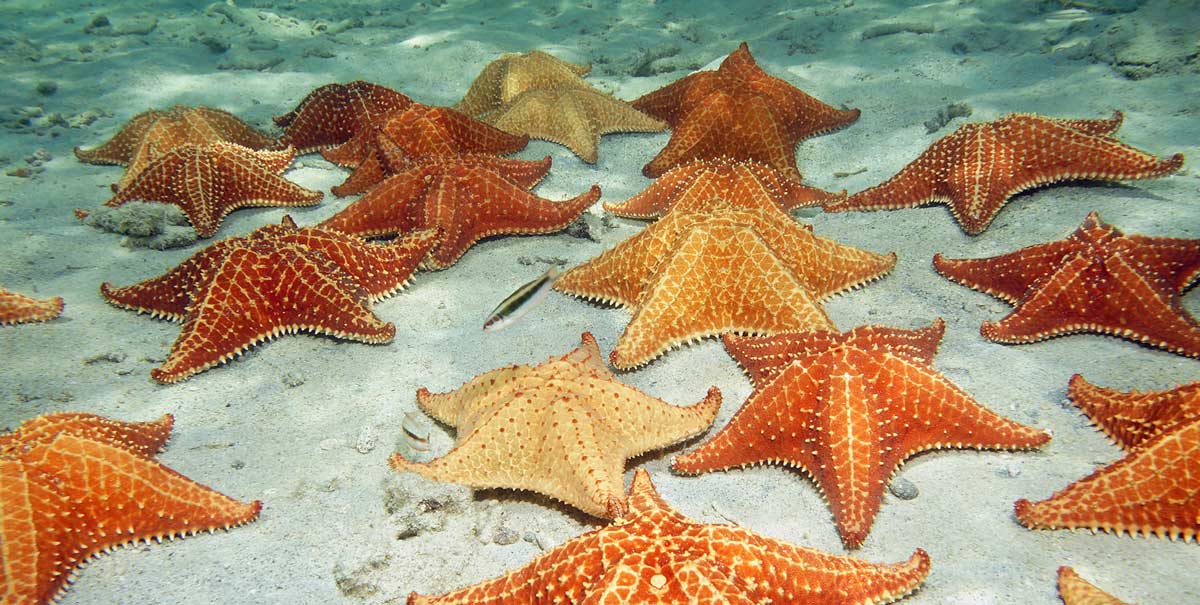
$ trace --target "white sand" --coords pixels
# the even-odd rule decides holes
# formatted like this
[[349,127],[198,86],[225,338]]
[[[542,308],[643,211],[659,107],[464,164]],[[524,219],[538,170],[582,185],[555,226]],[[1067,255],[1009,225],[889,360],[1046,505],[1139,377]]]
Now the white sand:
[[[363,78],[392,86],[427,104],[453,104],[483,65],[503,52],[540,48],[571,60],[596,62],[592,82],[630,99],[720,59],[746,39],[763,68],[830,103],[862,108],[858,124],[800,144],[797,163],[812,185],[856,191],[888,178],[963,118],[930,135],[922,124],[949,103],[968,102],[977,121],[1021,111],[1068,117],[1105,117],[1115,108],[1127,112],[1120,138],[1163,157],[1179,151],[1200,160],[1200,78],[1185,63],[1200,22],[1182,3],[1150,2],[1133,14],[1035,11],[1031,2],[938,2],[900,11],[883,2],[847,1],[834,8],[794,8],[786,1],[746,11],[724,2],[527,3],[503,10],[463,0],[399,10],[369,3],[262,3],[260,9],[178,2],[148,33],[107,36],[82,32],[97,14],[106,14],[117,33],[145,27],[150,19],[133,7],[78,8],[76,3],[23,0],[0,5],[0,17],[18,32],[0,35],[1,115],[33,105],[71,117],[96,107],[112,113],[83,128],[45,126],[45,115],[0,141],[10,171],[41,147],[54,157],[32,178],[1,176],[0,283],[19,292],[66,298],[64,317],[44,325],[0,328],[0,427],[51,411],[82,410],[135,421],[175,414],[176,432],[161,461],[236,498],[266,502],[259,521],[228,533],[121,550],[84,568],[64,603],[400,603],[410,591],[442,593],[526,564],[539,550],[531,541],[495,545],[497,532],[555,545],[598,523],[533,494],[491,491],[468,497],[465,490],[392,474],[385,461],[401,440],[401,421],[420,386],[444,391],[500,364],[538,362],[576,346],[580,331],[591,330],[607,352],[629,316],[555,294],[509,331],[484,335],[479,326],[497,301],[545,267],[518,263],[520,257],[584,261],[643,228],[622,220],[597,243],[564,235],[497,239],[479,244],[449,271],[419,274],[410,289],[377,305],[377,315],[398,325],[395,343],[379,347],[306,336],[283,338],[175,386],[159,386],[147,375],[168,353],[179,326],[109,307],[97,293],[102,280],[122,286],[160,274],[202,246],[161,252],[120,247],[119,237],[79,224],[70,211],[102,203],[121,169],[81,164],[70,147],[98,145],[136,112],[181,103],[221,106],[264,128],[316,85]],[[1012,519],[1014,499],[1041,499],[1120,455],[1065,399],[1066,379],[1077,371],[1104,387],[1158,389],[1197,379],[1197,361],[1110,338],[1083,335],[1012,348],[987,342],[977,334],[980,321],[1003,317],[1009,306],[936,276],[930,256],[979,257],[1066,236],[1091,209],[1129,233],[1200,238],[1197,171],[1189,167],[1175,176],[1130,186],[1062,185],[1017,197],[982,236],[964,236],[943,206],[884,213],[796,213],[824,236],[901,258],[889,277],[827,304],[839,327],[876,323],[913,328],[943,316],[949,329],[934,365],[990,409],[1054,433],[1045,450],[1026,454],[943,452],[915,457],[899,474],[921,491],[914,501],[887,496],[859,557],[878,562],[900,561],[920,546],[933,556],[932,574],[910,604],[1052,603],[1056,568],[1064,563],[1127,601],[1167,604],[1200,601],[1197,545],[1154,539],[1026,530]],[[642,458],[665,498],[694,519],[717,522],[727,518],[758,532],[822,550],[845,554],[818,490],[802,475],[776,466],[683,479],[668,472],[665,452]],[[597,166],[585,165],[560,146],[535,141],[519,157],[554,156],[553,173],[536,191],[555,200],[575,195],[598,181],[607,200],[623,199],[648,185],[639,170],[669,138],[657,134],[604,137]],[[621,378],[674,404],[691,404],[713,383],[725,394],[720,427],[749,394],[749,383],[715,340],[708,339]],[[346,173],[309,155],[287,177],[327,193]],[[240,235],[283,216],[282,209],[239,211],[226,219],[217,237]],[[384,509],[405,497],[462,502],[457,510],[423,514]],[[317,222],[346,204],[329,195],[319,207],[291,212],[302,225]],[[913,31],[863,40],[863,31],[884,22]],[[432,454],[448,451],[453,436],[434,427]],[[642,50],[678,49],[644,68]],[[436,527],[399,541],[396,532],[413,523]],[[272,65],[264,71],[216,69],[229,63]],[[45,79],[58,82],[54,96],[39,96],[34,88]],[[374,437],[374,448],[355,449],[361,437]],[[107,353],[121,361],[84,362]],[[867,171],[839,180],[834,171]],[[1194,294],[1183,305],[1200,313]]]

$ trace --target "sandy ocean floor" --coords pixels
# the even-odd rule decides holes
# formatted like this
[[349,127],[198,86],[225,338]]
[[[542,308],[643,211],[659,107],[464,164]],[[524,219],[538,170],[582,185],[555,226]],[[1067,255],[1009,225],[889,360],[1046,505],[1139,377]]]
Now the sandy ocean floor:
[[[447,271],[418,274],[409,289],[376,305],[376,314],[398,326],[393,344],[373,346],[306,336],[283,338],[180,384],[162,387],[149,380],[180,327],[110,307],[97,294],[101,281],[125,285],[163,273],[206,243],[163,251],[122,247],[120,237],[79,223],[71,210],[101,204],[121,169],[82,164],[70,148],[102,143],[135,113],[182,103],[224,108],[263,128],[319,84],[364,79],[391,86],[426,104],[453,104],[484,65],[503,52],[541,49],[573,61],[594,63],[591,82],[627,100],[719,61],[745,39],[763,68],[827,102],[863,110],[856,125],[800,144],[797,163],[810,185],[854,192],[886,179],[964,120],[990,120],[1012,111],[1094,119],[1125,111],[1120,139],[1163,157],[1180,152],[1200,162],[1200,102],[1196,39],[1200,16],[1187,2],[1101,0],[1097,2],[932,2],[901,10],[887,1],[767,2],[748,10],[730,2],[517,2],[439,0],[398,8],[363,2],[176,2],[156,13],[117,4],[18,0],[0,4],[0,68],[6,84],[0,88],[0,285],[23,293],[66,298],[64,316],[47,324],[0,328],[0,428],[49,411],[82,410],[134,421],[175,414],[175,434],[161,461],[235,498],[265,502],[260,520],[234,531],[120,550],[85,567],[63,603],[199,603],[378,604],[403,602],[410,590],[435,594],[498,575],[599,523],[530,493],[468,490],[392,473],[385,460],[402,443],[401,423],[419,386],[444,391],[501,364],[538,362],[573,348],[586,329],[609,351],[629,314],[554,295],[508,331],[484,335],[480,324],[497,301],[556,261],[573,266],[639,231],[644,224],[620,219],[603,225],[599,204],[590,210],[589,238],[563,235],[486,240]],[[932,555],[933,571],[911,605],[1055,603],[1054,570],[1063,563],[1125,600],[1157,604],[1200,602],[1197,544],[1066,531],[1033,532],[1014,522],[1012,501],[1045,497],[1120,455],[1065,399],[1066,380],[1076,371],[1103,387],[1159,389],[1198,379],[1199,361],[1090,334],[1011,348],[983,340],[977,326],[1007,314],[1009,306],[938,277],[929,263],[933,253],[975,258],[1067,236],[1092,209],[1127,233],[1200,238],[1200,176],[1190,164],[1175,176],[1123,186],[1074,184],[1019,195],[978,238],[963,235],[943,206],[876,214],[797,211],[820,235],[878,252],[896,251],[900,262],[888,277],[826,305],[839,328],[874,322],[914,329],[942,316],[948,330],[934,366],[997,413],[1053,432],[1053,442],[1037,453],[938,452],[911,459],[898,475],[920,491],[912,501],[887,496],[859,557],[880,563],[904,560],[919,546]],[[811,482],[790,469],[767,467],[687,478],[669,472],[669,452],[641,457],[666,499],[694,520],[737,523],[769,536],[844,554],[828,509]],[[663,134],[605,136],[597,165],[585,165],[563,147],[534,141],[518,158],[554,157],[552,173],[536,192],[561,200],[599,182],[606,200],[622,200],[649,185],[639,170],[669,139]],[[726,397],[716,425],[722,426],[750,392],[749,382],[715,339],[679,350],[621,379],[673,404],[692,404],[714,383]],[[320,206],[290,212],[302,226],[324,219],[348,203],[327,193],[346,173],[316,156],[305,156],[286,176],[328,194]],[[219,238],[280,220],[282,209],[239,210],[224,221]],[[930,134],[925,124],[952,103],[973,110]],[[448,451],[453,435],[423,419],[432,432],[432,456]],[[1183,306],[1200,314],[1200,299],[1192,293]]]

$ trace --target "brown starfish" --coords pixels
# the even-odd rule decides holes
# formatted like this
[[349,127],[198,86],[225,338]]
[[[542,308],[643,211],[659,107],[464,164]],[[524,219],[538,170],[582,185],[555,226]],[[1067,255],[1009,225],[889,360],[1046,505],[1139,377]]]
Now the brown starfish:
[[277,143],[280,147],[293,146],[300,155],[344,143],[365,126],[384,116],[408,107],[413,102],[408,97],[394,90],[374,83],[359,80],[345,84],[333,83],[322,86],[312,91],[290,112],[273,118],[276,124],[286,130]]

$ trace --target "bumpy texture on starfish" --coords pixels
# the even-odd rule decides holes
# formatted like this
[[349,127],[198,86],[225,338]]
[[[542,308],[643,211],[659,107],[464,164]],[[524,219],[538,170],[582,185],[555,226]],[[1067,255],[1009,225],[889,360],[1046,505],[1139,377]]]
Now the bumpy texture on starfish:
[[800,207],[816,205],[828,200],[846,196],[844,191],[836,194],[803,185],[765,164],[749,160],[737,160],[722,158],[696,160],[674,167],[640,193],[622,202],[604,202],[603,209],[620,217],[643,219],[659,218],[695,189],[699,188],[704,192],[690,196],[698,201],[726,200],[738,207],[777,207],[785,211]]
[[581,77],[590,72],[590,65],[574,64],[537,50],[524,53],[514,53],[506,54],[488,64],[474,80],[465,96],[454,108],[459,111],[475,117],[491,112],[510,102],[522,93],[532,89],[555,89],[567,87],[590,88]]
[[1035,503],[1022,499],[1015,504],[1016,517],[1023,525],[1035,529],[1079,528],[1162,537],[1192,539],[1200,529],[1200,382],[1164,391],[1124,393],[1091,385],[1078,375],[1071,378],[1067,397],[1127,453],[1123,458],[1073,483],[1047,500]]
[[110,200],[104,204],[113,208],[133,200],[171,204],[180,207],[199,236],[208,238],[214,234],[227,214],[242,207],[269,206],[294,207],[316,205],[323,196],[322,192],[306,189],[277,175],[291,163],[293,154],[290,149],[274,152],[257,152],[233,143],[219,142],[207,145],[184,145],[156,157]]
[[537,173],[519,165],[514,170],[457,156],[423,164],[388,178],[363,197],[322,223],[324,227],[364,237],[371,237],[408,232],[417,229],[439,229],[438,242],[427,263],[430,268],[443,269],[455,263],[470,247],[483,238],[496,235],[549,233],[563,229],[599,198],[600,190],[597,185],[579,196],[559,203],[545,199],[525,190],[542,177]]
[[364,127],[383,116],[405,109],[413,102],[408,97],[387,87],[359,80],[344,84],[333,83],[322,86],[309,93],[294,110],[273,119],[276,124],[285,129],[285,133],[276,143],[281,147],[293,146],[302,154],[344,143]]
[[1023,191],[1048,184],[1072,180],[1098,180],[1113,181],[1159,177],[1176,171],[1184,164],[1182,153],[1163,160],[1120,142],[1111,136],[1121,124],[1124,116],[1117,111],[1110,119],[1080,120],[1058,119],[1029,114],[1011,114],[992,122],[966,124],[934,143],[915,160],[886,182],[841,200],[825,203],[825,210],[831,212],[909,208],[931,203],[945,203],[964,231],[972,236],[983,232],[1011,197]]
[[795,146],[800,140],[841,128],[857,120],[860,113],[858,109],[840,110],[823,103],[782,80],[768,75],[757,65],[746,44],[742,44],[725,59],[717,70],[695,73],[632,101],[634,107],[669,124],[674,131],[666,147],[642,170],[647,177],[657,177],[677,165],[691,160],[728,156],[737,159],[753,159],[770,165],[792,178],[801,180],[795,165]]
[[269,225],[244,236],[221,240],[201,250],[164,275],[121,289],[102,284],[100,290],[106,300],[117,306],[185,323],[164,365],[150,372],[153,379],[165,383],[176,382],[233,358],[261,341],[301,331],[370,343],[388,343],[395,335],[395,325],[381,321],[371,310],[371,303],[403,287],[437,239],[434,230],[419,231],[388,245],[375,245],[336,231],[315,227],[299,228],[286,216],[282,225]]
[[57,600],[67,588],[74,570],[92,557],[122,545],[239,526],[258,517],[261,502],[241,503],[187,478],[153,460],[169,437],[173,419],[168,414],[153,422],[125,423],[81,412],[43,415],[25,422],[12,433],[0,434],[0,602],[15,605],[43,605]]
[[1101,590],[1084,579],[1072,568],[1068,566],[1061,566],[1058,571],[1058,590],[1064,605],[1131,605],[1124,601],[1120,600],[1108,593]]
[[673,210],[643,231],[593,259],[562,274],[553,287],[564,293],[632,309],[633,316],[609,358],[615,368],[628,369],[646,364],[668,350],[700,338],[724,333],[769,334],[792,330],[831,330],[835,328],[818,302],[883,275],[895,265],[895,255],[878,255],[813,235],[810,227],[800,225],[776,208],[734,208],[731,202],[711,199],[703,189],[693,189],[680,198]]
[[934,255],[934,267],[939,273],[955,282],[999,298],[1015,306],[1013,313],[998,322],[983,322],[980,334],[991,340],[1004,343],[1028,343],[1067,334],[1089,332],[1117,336],[1190,357],[1200,357],[1200,326],[1180,304],[1180,296],[1200,279],[1200,240],[1126,235],[1113,226],[1103,223],[1093,211],[1076,231],[1065,239],[1023,248],[1011,253],[990,258],[953,260]]
[[96,164],[129,165],[140,152],[144,154],[147,144],[153,144],[159,154],[179,145],[181,139],[191,143],[223,141],[235,143],[251,149],[263,149],[272,144],[272,140],[230,113],[214,108],[177,105],[168,110],[153,110],[141,113],[129,120],[112,139],[98,147],[86,150],[76,147],[73,153],[82,161]]
[[60,315],[64,306],[62,297],[55,297],[43,300],[36,299],[0,288],[0,325],[42,322],[56,318]]
[[919,548],[906,562],[882,565],[796,546],[739,527],[696,523],[671,508],[656,491],[645,469],[636,471],[629,495],[629,513],[626,517],[560,545],[507,575],[439,596],[410,595],[408,605],[439,605],[557,603],[562,605],[623,604],[652,605],[786,604],[791,605],[880,605],[901,599],[918,588],[929,572],[930,558]]
[[701,433],[711,425],[720,406],[721,392],[713,386],[703,401],[689,407],[675,407],[618,382],[605,365],[596,341],[585,331],[580,347],[565,355],[551,358],[537,366],[510,366],[483,373],[455,391],[436,395],[423,388],[416,393],[419,407],[434,418],[458,430],[457,446],[444,456],[427,463],[413,463],[394,453],[389,462],[397,471],[411,471],[434,480],[456,482],[474,487],[524,489],[542,493],[596,516],[616,519],[627,511],[622,478],[626,460],[649,451],[665,448]]
[[671,467],[681,473],[692,474],[762,463],[779,463],[799,469],[812,477],[830,504],[841,538],[848,548],[858,548],[867,536],[880,505],[886,484],[908,457],[933,449],[954,448],[1019,450],[1038,447],[1048,441],[1050,435],[1003,418],[986,409],[932,367],[932,360],[945,329],[940,319],[921,331],[866,325],[841,334],[825,332],[789,333],[764,338],[724,337],[728,350],[750,374],[756,390],[718,435],[691,452],[676,458]]
[[527,145],[529,137],[508,133],[452,109],[415,103],[407,108],[384,117],[363,128],[347,142],[337,147],[322,151],[323,158],[342,166],[366,169],[368,177],[358,176],[358,170],[347,179],[347,183],[354,180],[376,182],[382,179],[382,170],[372,162],[378,162],[381,154],[398,153],[408,158],[432,155],[486,154],[503,155],[517,152]]

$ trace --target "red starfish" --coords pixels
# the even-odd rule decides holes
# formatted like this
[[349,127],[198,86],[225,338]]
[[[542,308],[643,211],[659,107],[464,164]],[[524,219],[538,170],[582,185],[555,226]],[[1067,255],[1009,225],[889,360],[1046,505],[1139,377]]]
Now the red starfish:
[[437,245],[427,262],[428,267],[440,269],[453,265],[477,240],[494,235],[547,233],[563,229],[599,198],[601,189],[594,185],[584,194],[562,202],[555,202],[539,197],[523,188],[536,174],[521,169],[525,183],[516,182],[485,164],[460,157],[449,157],[441,161],[432,162],[390,177],[359,200],[323,222],[321,226],[364,237],[374,237],[408,232],[413,230],[438,228],[440,234]]
[[385,117],[364,128],[346,143],[322,152],[323,157],[336,164],[357,169],[338,189],[344,194],[347,188],[364,190],[377,183],[388,175],[386,165],[397,165],[397,158],[412,158],[425,156],[474,154],[503,155],[514,153],[524,148],[529,140],[527,136],[510,134],[452,109],[414,103],[408,108]]
[[750,372],[756,389],[722,431],[694,451],[676,458],[671,467],[687,475],[773,461],[798,468],[813,478],[828,501],[844,543],[850,548],[860,547],[874,520],[887,482],[907,458],[924,451],[949,447],[1010,450],[1034,448],[1048,441],[1050,435],[1003,418],[981,406],[932,367],[932,360],[945,329],[940,319],[920,331],[866,325],[842,334],[826,332],[788,333],[762,338],[724,336],[728,351]]
[[684,517],[668,505],[656,491],[645,469],[637,470],[629,492],[629,514],[611,524],[578,537],[547,552],[530,563],[498,578],[435,597],[410,594],[408,605],[523,605],[536,602],[569,605],[635,604],[639,605],[714,604],[742,605],[775,603],[793,605],[880,605],[901,599],[917,588],[929,573],[930,556],[918,548],[906,562],[882,565],[799,547],[733,526],[701,524]]
[[402,287],[437,240],[434,230],[419,231],[388,245],[368,244],[357,238],[319,227],[297,228],[289,217],[281,225],[266,226],[248,235],[221,240],[200,251],[164,275],[124,288],[113,288],[107,283],[101,284],[101,295],[114,305],[185,323],[165,363],[150,373],[155,380],[166,383],[179,381],[238,355],[247,348],[278,335],[303,331],[372,343],[390,342],[396,332],[393,324],[380,321],[371,311],[370,303]]
[[185,477],[153,459],[166,443],[174,420],[167,414],[153,422],[127,423],[83,413],[58,413],[31,418],[13,432],[0,435],[0,566],[0,601],[7,604],[42,605],[57,601],[68,587],[74,570],[91,558],[122,545],[235,527],[257,518],[262,502],[242,503]]
[[[827,200],[845,196],[845,190],[839,195],[803,185],[768,165],[750,160],[737,160],[721,157],[713,159],[695,160],[672,168],[640,193],[622,202],[605,202],[602,208],[611,213],[625,218],[654,219],[659,218],[683,199],[702,200],[707,203],[719,199],[729,200],[737,207],[777,207],[785,211],[800,207],[815,205]],[[701,189],[705,193],[694,195],[695,189]]]
[[64,306],[62,297],[55,297],[50,299],[40,300],[0,288],[0,326],[13,324],[41,322],[56,318],[60,315]]
[[882,184],[825,205],[825,210],[831,212],[909,208],[931,203],[945,203],[966,234],[976,235],[984,231],[1011,197],[1025,190],[1057,182],[1088,179],[1113,181],[1157,177],[1177,171],[1184,164],[1182,153],[1164,161],[1109,137],[1122,123],[1123,115],[1116,111],[1111,119],[1083,120],[1058,119],[1029,114],[1011,114],[992,122],[966,124],[937,141],[896,175]]
[[1122,337],[1189,357],[1200,357],[1200,326],[1182,307],[1178,298],[1200,279],[1200,240],[1126,235],[1114,227],[1101,222],[1096,212],[1091,212],[1078,230],[1065,239],[1024,248],[1008,254],[990,258],[953,260],[934,255],[935,270],[955,282],[999,298],[1016,306],[1012,314],[997,322],[983,322],[981,334],[992,341],[1007,343],[1028,343],[1071,333],[1090,332]]
[[634,107],[669,124],[675,130],[668,144],[642,171],[648,177],[660,176],[674,166],[692,159],[726,156],[738,159],[753,159],[769,164],[793,178],[801,180],[795,165],[794,147],[801,140],[843,127],[857,120],[860,114],[858,109],[840,110],[823,103],[780,79],[768,75],[759,67],[743,42],[736,51],[727,57],[716,71],[704,71],[689,75],[667,86],[647,94],[632,102]]
[[280,147],[293,146],[302,154],[344,143],[361,129],[379,117],[404,109],[413,102],[408,97],[387,87],[359,80],[344,84],[333,83],[322,86],[309,93],[294,110],[272,119],[279,126],[285,128],[285,134],[277,141]]
[[324,196],[321,192],[303,188],[277,175],[291,163],[293,155],[291,149],[274,152],[253,151],[233,143],[218,142],[208,145],[184,145],[155,158],[111,199],[105,202],[105,206],[116,207],[133,200],[165,203],[177,206],[182,210],[201,237],[212,237],[228,213],[239,208],[253,206],[307,206],[316,204]]
[[1047,500],[1035,503],[1022,499],[1015,503],[1016,516],[1023,525],[1036,529],[1079,528],[1174,538],[1192,539],[1200,530],[1200,382],[1164,391],[1124,393],[1091,385],[1078,375],[1073,375],[1067,396],[1127,453],[1125,457],[1073,483]]

